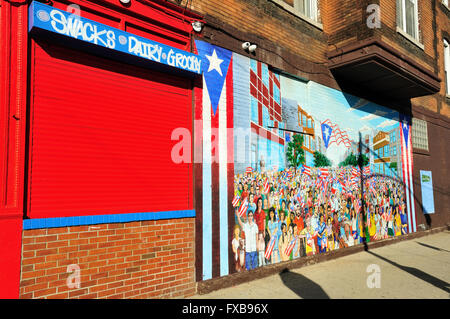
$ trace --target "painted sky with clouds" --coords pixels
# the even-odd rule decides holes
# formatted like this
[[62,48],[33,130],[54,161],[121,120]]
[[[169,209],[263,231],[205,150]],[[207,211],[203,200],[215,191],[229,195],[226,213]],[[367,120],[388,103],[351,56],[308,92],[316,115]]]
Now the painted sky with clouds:
[[[334,124],[338,125],[340,129],[346,131],[350,139],[358,141],[358,132],[361,131],[363,136],[367,134],[373,136],[379,131],[389,131],[399,126],[399,113],[396,111],[325,86],[319,84],[311,81],[307,83],[283,76],[281,76],[281,97],[296,100],[305,111],[314,117],[315,122],[316,134],[321,134],[320,123],[328,119]],[[332,160],[334,165],[338,165],[346,149],[343,145],[338,146],[334,143],[327,149],[326,156]]]

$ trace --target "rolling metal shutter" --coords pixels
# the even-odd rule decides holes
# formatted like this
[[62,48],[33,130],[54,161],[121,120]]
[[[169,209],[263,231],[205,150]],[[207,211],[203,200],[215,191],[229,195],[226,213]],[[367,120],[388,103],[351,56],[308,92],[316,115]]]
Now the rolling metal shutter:
[[190,80],[113,61],[43,42],[39,43],[33,42],[34,52],[31,98],[28,215],[33,218],[182,210],[192,208],[192,164],[175,164],[171,158],[171,151],[176,142],[171,140],[172,131],[176,128],[186,128],[191,132],[192,120]]

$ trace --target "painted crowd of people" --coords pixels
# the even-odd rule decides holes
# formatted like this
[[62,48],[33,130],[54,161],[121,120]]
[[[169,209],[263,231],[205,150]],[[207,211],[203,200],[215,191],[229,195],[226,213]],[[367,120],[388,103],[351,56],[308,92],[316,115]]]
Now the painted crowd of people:
[[260,172],[251,170],[235,176],[235,196],[232,204],[235,210],[235,225],[232,246],[236,270],[243,271],[270,264],[343,248],[369,241],[407,234],[407,217],[402,183],[389,177],[370,173],[363,174],[354,167],[324,168],[312,168],[304,166],[298,169],[273,170]]

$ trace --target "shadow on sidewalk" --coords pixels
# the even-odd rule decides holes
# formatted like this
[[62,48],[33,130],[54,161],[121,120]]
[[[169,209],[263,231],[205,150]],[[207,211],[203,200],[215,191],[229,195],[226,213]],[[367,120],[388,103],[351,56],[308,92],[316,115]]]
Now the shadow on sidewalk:
[[450,284],[440,279],[420,270],[416,268],[412,267],[404,266],[377,254],[371,251],[366,252],[396,267],[432,285],[448,293],[450,293],[450,289],[448,288]]
[[449,250],[444,249],[440,248],[430,245],[420,242],[415,242],[418,243],[418,244],[423,246],[425,247],[439,251],[448,252],[450,252]]
[[288,271],[290,270],[285,267],[279,274],[285,286],[289,288],[301,298],[306,299],[329,299],[329,297],[326,293],[321,287],[313,281],[300,274]]

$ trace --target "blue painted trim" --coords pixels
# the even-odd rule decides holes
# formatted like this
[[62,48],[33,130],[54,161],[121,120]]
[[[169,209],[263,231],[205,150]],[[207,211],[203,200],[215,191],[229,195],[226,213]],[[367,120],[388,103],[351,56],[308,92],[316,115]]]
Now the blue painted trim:
[[196,217],[195,210],[179,210],[177,211],[149,212],[141,213],[118,214],[104,215],[81,216],[49,218],[27,219],[23,221],[23,230],[46,228],[50,228],[89,225],[111,223],[121,223],[137,221],[157,220]]

